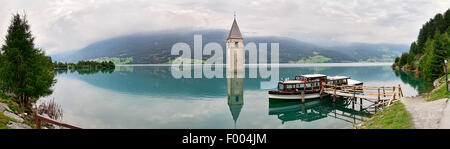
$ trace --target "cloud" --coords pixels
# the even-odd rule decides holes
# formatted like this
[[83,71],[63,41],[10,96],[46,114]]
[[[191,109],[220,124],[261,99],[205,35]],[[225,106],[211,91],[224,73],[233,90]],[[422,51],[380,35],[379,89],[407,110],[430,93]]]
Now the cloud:
[[244,36],[258,36],[263,35],[292,37],[301,40],[318,43],[343,43],[347,42],[390,43],[408,44],[415,39],[422,24],[437,13],[441,13],[450,7],[450,1],[446,0],[363,0],[339,0],[335,1],[319,0],[252,0],[248,1],[230,0],[217,1],[181,0],[166,1],[146,0],[48,0],[44,1],[6,0],[0,0],[0,35],[3,41],[12,13],[25,11],[31,24],[33,33],[36,37],[36,44],[45,49],[47,53],[54,54],[79,49],[93,42],[117,36],[139,32],[145,32],[183,28],[188,29],[230,29],[233,17],[233,11],[237,12],[238,22]]

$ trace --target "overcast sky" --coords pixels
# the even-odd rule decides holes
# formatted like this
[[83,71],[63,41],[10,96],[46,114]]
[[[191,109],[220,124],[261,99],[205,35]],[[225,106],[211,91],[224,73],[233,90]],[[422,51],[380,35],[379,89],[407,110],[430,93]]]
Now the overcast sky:
[[423,24],[437,13],[442,13],[450,7],[450,0],[255,0],[251,1],[235,0],[214,1],[185,0],[65,0],[0,0],[0,38],[3,40],[12,15],[17,12],[21,13],[26,12],[33,32],[36,38],[36,44],[50,54],[65,52],[82,48],[93,42],[117,36],[141,32],[177,29],[229,29],[232,23],[233,11],[237,11],[237,20],[243,36],[285,36],[308,42],[321,43],[349,43],[353,42],[409,44],[416,39],[419,29]]

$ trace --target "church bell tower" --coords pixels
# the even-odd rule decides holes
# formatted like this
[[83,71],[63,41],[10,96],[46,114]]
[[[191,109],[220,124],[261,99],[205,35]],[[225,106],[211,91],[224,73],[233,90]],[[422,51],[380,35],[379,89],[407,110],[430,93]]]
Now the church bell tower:
[[244,46],[243,39],[236,20],[236,16],[235,14],[233,23],[226,42],[226,60],[227,78],[244,78],[244,49],[243,51]]

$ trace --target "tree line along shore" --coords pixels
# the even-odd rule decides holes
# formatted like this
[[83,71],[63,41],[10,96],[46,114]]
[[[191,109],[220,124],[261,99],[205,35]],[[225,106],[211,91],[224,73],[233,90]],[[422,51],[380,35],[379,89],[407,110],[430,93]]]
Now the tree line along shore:
[[[450,56],[450,8],[446,12],[437,14],[423,25],[419,32],[417,40],[411,43],[410,49],[409,53],[404,53],[399,57],[395,58],[395,61],[392,66],[393,69],[415,73],[416,77],[421,77],[428,81],[433,82],[435,88],[431,91],[422,95],[402,100],[417,100],[420,102],[430,102],[444,99],[446,104],[450,95],[450,94],[447,90],[446,85],[448,74],[444,74],[450,70],[448,64],[446,68],[445,60],[449,60]],[[417,114],[417,111],[408,111],[404,103],[408,101],[398,101],[390,107],[376,114],[370,119],[357,126],[358,129],[409,129],[416,128],[412,118],[420,119],[420,114]],[[427,107],[422,107],[419,112],[422,113],[426,112],[430,113],[433,109],[427,109]],[[432,114],[440,115],[439,111]],[[439,119],[438,119],[433,123],[439,123]],[[409,103],[407,106],[411,106]]]
[[54,67],[54,69],[60,70],[63,69],[115,69],[115,65],[113,62],[109,61],[104,61],[100,62],[94,61],[80,61],[76,63],[59,62],[55,62],[53,63]]

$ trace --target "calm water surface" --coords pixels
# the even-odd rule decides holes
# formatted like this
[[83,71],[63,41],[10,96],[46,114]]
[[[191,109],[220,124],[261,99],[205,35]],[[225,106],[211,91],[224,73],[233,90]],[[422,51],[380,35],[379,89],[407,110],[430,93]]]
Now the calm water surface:
[[[84,128],[302,128],[350,128],[356,123],[367,118],[371,114],[360,110],[359,105],[352,107],[351,103],[342,101],[333,104],[329,99],[319,100],[310,100],[304,106],[298,101],[288,102],[268,99],[267,90],[260,89],[260,81],[265,79],[240,79],[229,80],[225,78],[209,79],[174,79],[171,74],[169,66],[159,65],[139,65],[135,66],[117,66],[114,72],[61,72],[56,76],[57,82],[53,88],[54,94],[39,100],[43,101],[53,99],[63,108],[63,121]],[[316,64],[312,65],[280,65],[280,77],[291,78],[297,74],[320,73],[328,75],[345,75],[371,86],[392,86],[400,84],[403,89],[405,96],[414,96],[431,88],[431,84],[417,78],[410,74],[393,71],[388,64],[348,64],[344,65],[338,64]],[[368,106],[368,103],[363,103],[363,106]]]

